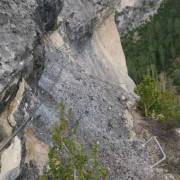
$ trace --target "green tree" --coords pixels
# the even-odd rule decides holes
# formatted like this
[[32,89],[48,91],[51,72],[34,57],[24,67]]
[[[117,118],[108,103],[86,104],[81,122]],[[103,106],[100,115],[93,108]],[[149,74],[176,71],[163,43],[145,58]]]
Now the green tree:
[[[158,13],[151,18],[151,21],[141,26],[122,38],[122,44],[125,51],[126,59],[127,60],[128,72],[133,79],[138,85],[143,79],[144,75],[148,74],[152,76],[156,79],[159,79],[160,74],[164,73],[167,78],[168,83],[168,87],[175,88],[172,86],[176,85],[176,94],[180,95],[179,79],[179,75],[180,67],[178,64],[177,60],[180,56],[180,14],[179,7],[180,9],[180,4],[179,0],[166,0],[161,6],[158,11]],[[133,41],[134,33],[138,34],[139,38],[138,41]]]
[[180,19],[178,18],[176,18],[175,20],[174,27],[175,25],[174,29],[175,27],[175,32],[179,37],[180,35]]
[[145,76],[144,80],[138,85],[135,91],[140,97],[139,106],[143,111],[144,109],[145,116],[151,115],[155,108],[157,109],[159,98],[160,92],[156,83],[156,81],[149,76]]
[[165,59],[165,51],[163,47],[162,46],[161,44],[159,47],[159,59],[162,67],[161,67],[163,72],[164,70],[165,72],[165,64],[166,66]]
[[135,91],[140,97],[139,106],[144,112],[145,116],[149,116],[155,119],[161,120],[162,121],[171,122],[172,124],[178,121],[180,121],[180,107],[176,100],[176,98],[170,91],[164,90],[166,91],[161,90],[161,89],[158,84],[157,81],[149,76],[145,76],[143,81],[138,85]]
[[47,174],[42,177],[42,179],[48,179],[48,176],[54,180],[98,180],[100,179],[105,180],[107,175],[107,170],[99,161],[97,156],[98,154],[98,148],[97,144],[93,145],[87,154],[84,145],[79,143],[77,140],[76,131],[78,127],[78,123],[76,122],[72,128],[72,114],[70,109],[66,115],[66,112],[64,103],[60,103],[60,122],[54,125],[52,129],[52,137],[53,145],[50,149],[49,154],[49,160],[48,164],[49,166],[49,170]]

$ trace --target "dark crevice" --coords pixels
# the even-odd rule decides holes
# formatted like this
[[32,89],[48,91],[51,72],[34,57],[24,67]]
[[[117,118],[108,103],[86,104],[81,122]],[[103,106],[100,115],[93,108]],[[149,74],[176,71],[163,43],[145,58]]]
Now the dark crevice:
[[62,9],[63,5],[63,0],[37,0],[38,6],[35,13],[36,15],[36,21],[40,21],[37,23],[40,25],[41,29],[43,32],[47,32],[53,29],[56,24],[57,20],[57,18],[59,14]]

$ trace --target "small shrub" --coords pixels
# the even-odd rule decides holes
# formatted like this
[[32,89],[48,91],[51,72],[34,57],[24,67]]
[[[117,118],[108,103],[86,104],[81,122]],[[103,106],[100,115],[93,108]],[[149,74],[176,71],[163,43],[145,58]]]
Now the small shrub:
[[144,112],[146,117],[152,113],[156,110],[157,111],[159,105],[158,100],[159,102],[160,93],[159,89],[157,87],[156,81],[149,76],[146,76],[143,81],[139,84],[135,90],[135,91],[140,97],[139,106]]
[[176,98],[172,93],[167,90],[164,91],[159,88],[157,81],[149,76],[145,76],[144,80],[138,85],[135,91],[140,97],[139,106],[144,112],[145,116],[150,116],[155,119],[166,121],[175,120],[179,120],[180,115],[179,108],[178,104],[177,103]]
[[52,139],[54,144],[52,148],[50,148],[49,155],[49,163],[48,161],[49,169],[48,174],[41,178],[46,178],[50,177],[54,180],[97,180],[101,179],[104,180],[106,179],[107,171],[101,164],[98,160],[97,156],[98,152],[98,147],[95,143],[89,153],[86,153],[85,147],[81,144],[77,142],[76,138],[76,131],[78,126],[78,122],[72,127],[73,122],[69,123],[72,118],[72,114],[69,110],[66,116],[65,107],[63,103],[61,103],[60,108],[61,112],[60,113],[60,122],[55,125],[52,129]]

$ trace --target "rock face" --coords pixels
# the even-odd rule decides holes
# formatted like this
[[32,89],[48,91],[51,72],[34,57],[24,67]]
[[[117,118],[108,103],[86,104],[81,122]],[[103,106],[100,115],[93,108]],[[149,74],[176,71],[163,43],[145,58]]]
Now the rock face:
[[33,63],[33,56],[32,52],[34,45],[36,34],[36,27],[35,23],[32,18],[33,13],[36,7],[35,1],[22,2],[17,0],[18,1],[10,1],[2,0],[0,3],[0,27],[1,25],[0,32],[0,42],[1,40],[0,49],[0,111],[2,111],[5,106],[15,95],[18,88],[18,84],[22,76],[23,72],[27,72],[23,74],[26,76],[31,71]]
[[32,128],[27,128],[25,132],[25,137],[26,155],[27,153],[25,161],[28,162],[32,161],[36,163],[36,167],[37,166],[39,170],[39,174],[42,175],[43,175],[43,169],[47,162],[48,162],[48,158],[49,146],[36,138],[34,135],[34,132]]
[[20,139],[16,136],[14,139],[14,140],[11,145],[7,148],[5,152],[2,153],[1,158],[1,165],[2,163],[1,170],[0,179],[5,179],[12,180],[19,176],[20,171],[21,155],[21,143]]
[[65,21],[68,38],[72,41],[77,41],[79,44],[83,39],[85,40],[88,38],[93,34],[94,30],[95,27],[114,11],[114,9],[120,2],[120,0],[93,0],[89,1],[73,0],[75,1],[70,0],[66,0],[65,2],[64,0],[64,6],[62,11],[61,16],[64,20]]
[[[132,92],[135,86],[133,81],[129,77],[127,71],[126,63],[119,36],[114,19],[114,14],[116,7],[120,6],[121,10],[126,1],[110,0],[93,0],[89,1],[71,0],[67,0],[63,2],[60,0],[14,0],[14,2],[2,0],[0,3],[0,22],[2,27],[0,37],[2,39],[0,49],[1,64],[0,69],[1,76],[0,103],[0,109],[3,114],[9,112],[11,119],[17,121],[9,126],[16,132],[17,127],[27,119],[33,116],[33,121],[24,129],[19,133],[17,138],[21,139],[20,148],[22,144],[21,162],[17,161],[18,177],[13,168],[1,169],[4,179],[35,180],[39,178],[47,161],[47,156],[48,148],[51,143],[49,129],[52,124],[59,120],[59,114],[58,103],[63,100],[67,107],[72,109],[74,119],[78,119],[80,124],[78,130],[79,140],[87,144],[100,142],[101,157],[102,161],[109,170],[109,174],[108,179],[116,180],[133,179],[158,179],[156,169],[151,169],[151,156],[143,149],[139,148],[143,144],[136,137],[133,130],[133,120],[131,115],[131,111],[136,100],[136,95]],[[2,155],[1,161],[2,167],[6,167],[5,156]],[[13,145],[13,140],[10,146],[3,153],[8,154]],[[7,111],[7,107],[12,107],[12,111]],[[25,80],[27,85],[22,85]],[[11,101],[16,102],[11,106]],[[14,158],[18,154],[14,152]],[[7,138],[2,138],[3,142]]]
[[121,35],[125,35],[127,32],[131,31],[139,26],[150,19],[150,17],[157,13],[157,11],[163,1],[163,0],[129,0],[125,1],[121,1],[121,5],[117,11],[116,16],[116,20],[118,27],[118,29],[121,34]]

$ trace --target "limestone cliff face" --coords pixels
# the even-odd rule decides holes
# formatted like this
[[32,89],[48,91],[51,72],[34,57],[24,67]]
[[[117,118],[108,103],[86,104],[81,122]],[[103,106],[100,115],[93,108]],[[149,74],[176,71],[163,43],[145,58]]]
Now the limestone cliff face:
[[[0,47],[0,55],[1,59],[0,72],[1,73],[0,106],[1,113],[0,120],[2,132],[1,145],[5,144],[7,137],[12,135],[12,130],[16,131],[19,126],[28,119],[32,118],[31,122],[17,134],[15,138],[11,140],[11,144],[7,149],[7,145],[1,152],[1,170],[0,179],[17,179],[21,180],[38,179],[47,163],[47,155],[49,146],[51,142],[49,131],[49,127],[59,119],[58,103],[63,100],[67,107],[72,109],[74,118],[80,121],[80,125],[78,130],[79,140],[88,144],[99,141],[100,145],[102,162],[108,167],[109,171],[108,179],[116,180],[121,179],[164,179],[163,173],[157,174],[156,169],[151,169],[151,156],[144,150],[139,148],[142,143],[137,139],[133,130],[133,120],[131,112],[136,100],[136,96],[133,92],[134,82],[129,78],[127,70],[126,63],[114,17],[115,10],[119,6],[122,10],[128,1],[108,0],[93,0],[89,1],[71,0],[67,0],[63,2],[60,0],[22,0],[8,1],[2,0],[0,3],[0,21],[1,29],[0,38],[2,39]],[[9,166],[10,158],[13,153],[13,163]]]
[[147,21],[151,19],[149,18],[158,12],[157,11],[163,1],[164,0],[128,0],[126,1],[121,1],[121,5],[118,10],[117,8],[116,15],[116,20],[119,32],[123,35],[130,31],[131,31]]

